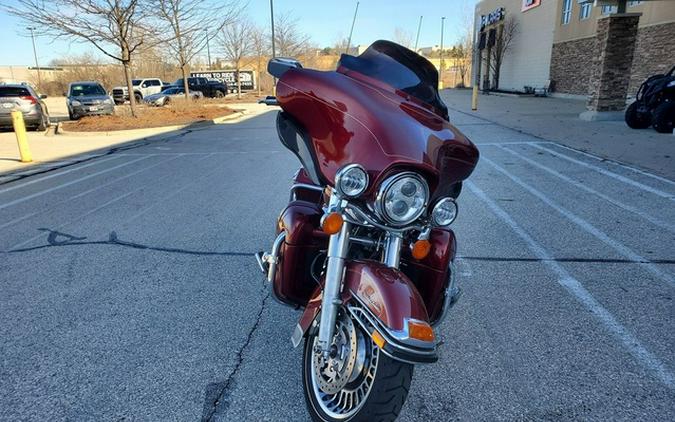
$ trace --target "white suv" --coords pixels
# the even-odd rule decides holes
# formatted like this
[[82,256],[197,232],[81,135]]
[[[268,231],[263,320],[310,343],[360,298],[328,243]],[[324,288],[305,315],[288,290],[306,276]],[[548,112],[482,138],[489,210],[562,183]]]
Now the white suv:
[[[163,88],[163,82],[158,78],[146,78],[142,79],[133,79],[132,82],[136,103],[140,103],[144,97],[161,92]],[[122,104],[129,99],[128,90],[126,86],[118,86],[113,88],[112,94],[115,104]]]

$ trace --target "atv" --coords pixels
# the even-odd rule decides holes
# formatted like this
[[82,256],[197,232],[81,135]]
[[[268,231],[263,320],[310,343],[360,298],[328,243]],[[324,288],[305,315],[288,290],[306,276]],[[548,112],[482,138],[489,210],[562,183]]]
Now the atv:
[[641,84],[636,96],[636,101],[631,104],[627,109],[625,113],[625,120],[628,126],[634,129],[643,129],[652,125],[657,132],[664,133],[669,133],[673,132],[675,117],[675,66],[667,74],[663,75],[660,74],[649,77],[646,81]]

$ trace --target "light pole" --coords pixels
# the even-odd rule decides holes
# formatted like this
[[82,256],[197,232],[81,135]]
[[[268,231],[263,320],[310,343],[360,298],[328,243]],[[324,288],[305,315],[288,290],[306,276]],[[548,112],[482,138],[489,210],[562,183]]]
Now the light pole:
[[208,61],[208,69],[209,71],[212,70],[211,60],[210,51],[209,39],[208,30],[207,28],[204,28],[206,40],[207,53]]
[[40,69],[37,56],[36,49],[34,31],[37,28],[33,27],[27,27],[26,29],[30,30],[31,34],[33,50],[37,72],[38,78],[38,89],[41,89],[41,78]]
[[443,89],[442,73],[443,71],[443,47],[444,27],[444,23],[445,17],[441,17],[441,37],[440,44],[439,65],[439,89]]
[[[271,24],[271,34],[272,40],[271,38],[272,44],[271,42],[272,50],[272,58],[276,58],[275,41],[275,34],[274,17],[273,4],[273,0],[270,0],[270,4]],[[276,83],[277,81],[275,76],[273,79],[273,88],[272,86],[273,95],[276,95]]]
[[420,33],[422,22],[423,17],[421,14],[419,21],[416,38],[415,43],[415,50],[413,51],[417,52],[418,48],[418,44]]
[[357,2],[353,19],[350,32],[346,49],[345,53],[348,54],[351,43],[352,36],[357,15],[359,4],[358,0]]

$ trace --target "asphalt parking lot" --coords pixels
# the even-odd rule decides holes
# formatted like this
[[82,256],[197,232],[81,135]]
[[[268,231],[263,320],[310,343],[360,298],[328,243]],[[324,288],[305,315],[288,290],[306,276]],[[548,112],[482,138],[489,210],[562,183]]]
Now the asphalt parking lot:
[[[299,163],[276,139],[273,111],[241,122],[189,131],[0,186],[0,420],[134,420],[307,421],[300,376],[301,350],[292,348],[289,337],[300,313],[273,302],[252,254],[271,245],[276,217],[288,198],[289,180]],[[675,420],[675,181],[611,162],[453,110],[451,120],[479,146],[482,160],[459,200],[460,214],[455,229],[459,242],[459,269],[464,295],[440,329],[445,343],[438,364],[417,367],[401,421],[494,420]]]

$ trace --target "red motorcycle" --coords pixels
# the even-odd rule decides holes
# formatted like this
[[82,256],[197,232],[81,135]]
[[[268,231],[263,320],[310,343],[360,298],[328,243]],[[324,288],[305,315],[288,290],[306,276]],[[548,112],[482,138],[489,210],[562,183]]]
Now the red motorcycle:
[[309,412],[316,421],[395,420],[409,392],[414,364],[436,362],[439,343],[435,330],[460,295],[453,263],[456,250],[455,236],[450,227],[458,212],[456,201],[463,181],[471,174],[478,161],[478,149],[448,122],[448,112],[438,93],[438,73],[430,62],[408,49],[388,41],[377,41],[358,57],[342,55],[336,71],[305,70],[295,59],[272,58],[267,70],[278,79],[276,95],[261,102],[282,107],[276,122],[280,141],[298,157],[303,166],[295,175],[289,202],[277,221],[277,237],[270,252],[255,255],[272,286],[273,296],[283,303],[304,310],[290,340],[296,348],[304,339],[303,386]]

